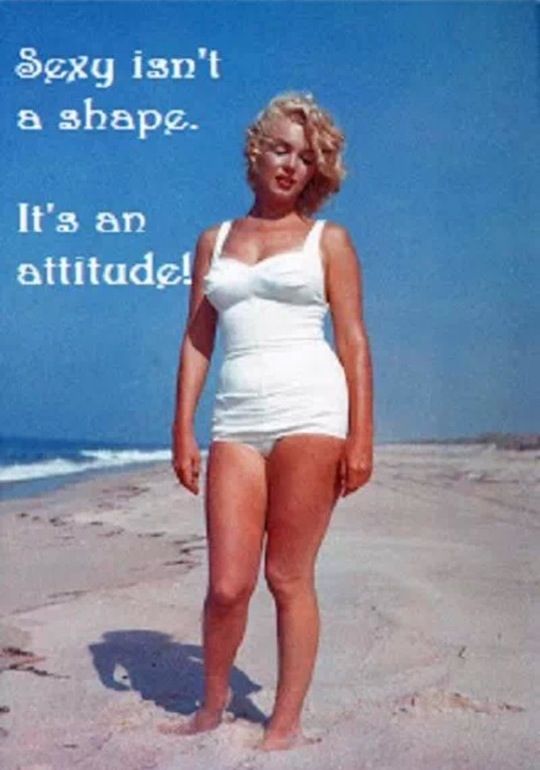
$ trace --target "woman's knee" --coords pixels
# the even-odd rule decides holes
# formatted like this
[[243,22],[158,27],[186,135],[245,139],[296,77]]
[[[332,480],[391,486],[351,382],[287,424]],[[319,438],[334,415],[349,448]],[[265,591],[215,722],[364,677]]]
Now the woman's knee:
[[254,590],[255,586],[251,583],[227,580],[211,582],[208,589],[206,600],[208,604],[214,608],[224,610],[230,610],[247,605]]
[[265,569],[265,579],[269,590],[278,604],[285,604],[293,601],[298,597],[313,593],[315,589],[313,571],[305,572],[284,570],[275,567],[270,562]]

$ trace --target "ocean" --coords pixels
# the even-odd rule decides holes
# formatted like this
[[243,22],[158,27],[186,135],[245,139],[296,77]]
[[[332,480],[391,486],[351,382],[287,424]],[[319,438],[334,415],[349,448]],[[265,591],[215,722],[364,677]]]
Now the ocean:
[[10,437],[0,437],[0,498],[4,500],[37,495],[79,480],[84,477],[139,465],[157,462],[170,461],[171,455],[170,449],[162,446],[136,446],[106,442],[53,440]]

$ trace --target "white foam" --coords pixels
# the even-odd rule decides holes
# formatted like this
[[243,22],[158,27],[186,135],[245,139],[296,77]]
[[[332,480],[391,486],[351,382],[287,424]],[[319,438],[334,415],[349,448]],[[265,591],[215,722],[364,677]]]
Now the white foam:
[[92,450],[88,449],[80,452],[81,456],[88,459],[80,463],[61,458],[55,458],[40,462],[24,464],[15,464],[0,468],[0,483],[4,483],[75,474],[90,470],[95,470],[141,463],[169,461],[172,453],[168,449],[158,450],[120,450],[104,449]]

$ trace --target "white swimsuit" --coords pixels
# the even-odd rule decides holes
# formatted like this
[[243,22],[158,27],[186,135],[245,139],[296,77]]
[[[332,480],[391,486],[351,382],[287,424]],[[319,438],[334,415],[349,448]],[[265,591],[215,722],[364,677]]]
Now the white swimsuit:
[[219,376],[212,421],[212,439],[247,443],[267,457],[276,440],[290,434],[323,434],[345,438],[348,430],[348,392],[344,369],[333,350],[324,338],[323,323],[328,307],[324,291],[324,277],[319,245],[324,220],[318,220],[311,229],[302,247],[273,255],[251,266],[222,252],[232,221],[223,222],[218,231],[210,268],[204,279],[204,293],[217,310],[224,343],[224,359]]

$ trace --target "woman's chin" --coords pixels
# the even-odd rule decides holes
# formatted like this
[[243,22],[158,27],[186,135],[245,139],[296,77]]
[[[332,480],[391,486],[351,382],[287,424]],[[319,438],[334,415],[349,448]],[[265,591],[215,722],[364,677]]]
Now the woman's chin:
[[287,189],[276,185],[277,186],[272,186],[269,190],[269,192],[272,196],[281,201],[289,201],[293,202],[298,198],[299,192],[296,188],[291,188]]

